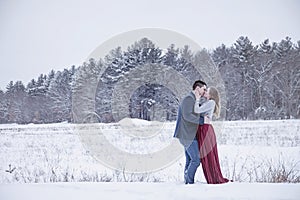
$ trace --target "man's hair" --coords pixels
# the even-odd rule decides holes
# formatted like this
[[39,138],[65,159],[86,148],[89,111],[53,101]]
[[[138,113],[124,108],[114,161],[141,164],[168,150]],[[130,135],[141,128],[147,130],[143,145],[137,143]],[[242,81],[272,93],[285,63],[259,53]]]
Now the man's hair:
[[207,85],[204,81],[198,80],[194,82],[193,86],[193,90],[195,90],[198,85],[200,88],[204,86],[204,85],[207,86]]

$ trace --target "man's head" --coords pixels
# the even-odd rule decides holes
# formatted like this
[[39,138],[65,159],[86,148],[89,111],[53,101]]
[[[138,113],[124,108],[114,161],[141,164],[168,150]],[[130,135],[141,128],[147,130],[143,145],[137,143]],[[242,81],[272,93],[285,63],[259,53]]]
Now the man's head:
[[198,80],[194,82],[193,87],[193,91],[197,92],[202,96],[203,96],[205,92],[207,89],[206,90],[207,85],[204,81]]

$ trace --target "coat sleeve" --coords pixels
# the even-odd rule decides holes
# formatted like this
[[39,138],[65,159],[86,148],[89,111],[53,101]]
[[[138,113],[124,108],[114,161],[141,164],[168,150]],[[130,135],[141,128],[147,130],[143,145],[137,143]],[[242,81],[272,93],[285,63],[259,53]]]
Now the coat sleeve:
[[199,107],[199,102],[197,99],[194,104],[194,112],[197,113],[202,113],[211,111],[213,108],[214,110],[215,102],[216,101],[210,100],[206,102],[200,106]]
[[184,120],[191,123],[198,124],[200,123],[200,115],[194,112],[194,108],[195,100],[191,97],[189,96],[185,98],[182,103],[182,116]]

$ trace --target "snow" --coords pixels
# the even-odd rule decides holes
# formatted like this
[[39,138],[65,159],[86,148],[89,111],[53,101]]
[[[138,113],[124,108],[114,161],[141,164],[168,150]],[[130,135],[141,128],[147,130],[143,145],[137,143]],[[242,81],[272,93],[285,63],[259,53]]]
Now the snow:
[[300,183],[260,183],[264,182],[272,182],[273,178],[283,173],[287,173],[289,181],[293,182],[300,172],[300,120],[256,121],[243,121],[215,122],[214,126],[217,132],[219,156],[222,171],[224,176],[234,180],[236,182],[219,185],[207,185],[200,166],[195,177],[196,185],[183,185],[183,169],[185,161],[183,156],[157,171],[137,174],[118,172],[98,162],[84,146],[81,141],[79,132],[101,130],[109,142],[121,151],[144,155],[159,151],[174,142],[173,133],[176,122],[152,122],[135,119],[123,119],[120,123],[100,124],[82,124],[78,125],[65,123],[53,124],[30,124],[26,125],[10,124],[0,124],[0,200],[21,199],[98,199],[179,199],[286,199],[300,199]]
[[130,183],[118,182],[116,183],[60,183],[38,184],[8,184],[0,186],[0,199],[11,200],[29,199],[32,200],[61,200],[66,199],[79,200],[83,199],[96,200],[100,199],[104,200],[123,199],[163,200],[168,199],[178,200],[187,199],[196,199],[217,200],[224,199],[239,200],[243,199],[252,200],[262,199],[266,200],[285,199],[293,200],[299,199],[300,195],[300,184],[282,184],[260,183],[231,183],[219,185],[208,185],[203,183],[199,183],[192,185],[185,185],[181,183]]

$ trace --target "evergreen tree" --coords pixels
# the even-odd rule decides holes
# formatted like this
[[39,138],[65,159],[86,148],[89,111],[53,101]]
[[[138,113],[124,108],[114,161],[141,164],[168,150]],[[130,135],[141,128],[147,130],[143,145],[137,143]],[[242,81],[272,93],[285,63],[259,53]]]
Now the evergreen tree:
[[12,81],[10,81],[6,88],[6,94],[8,95],[13,93],[14,87],[14,82]]
[[46,79],[44,84],[47,90],[48,91],[51,81],[54,79],[55,75],[55,71],[53,70],[51,70]]
[[179,57],[176,65],[178,66],[177,70],[178,69],[185,74],[189,74],[190,70],[193,70],[192,61],[193,63],[193,55],[188,45],[186,45],[182,48],[184,49],[180,49]]
[[66,69],[64,69],[63,72],[57,72],[52,80],[50,84],[48,94],[47,92],[48,97],[50,100],[50,107],[52,111],[52,114],[51,121],[56,122],[68,121],[69,123],[71,120],[71,105],[72,101],[71,96],[71,83],[72,77],[70,72]]
[[[96,107],[99,106],[97,100],[97,91],[104,91],[102,83],[100,80],[100,75],[104,73],[103,61],[100,59],[97,63],[94,59],[90,59],[88,63],[85,63],[77,69],[74,75],[72,86],[72,115],[74,122],[78,123],[93,122],[101,122],[101,120],[96,112]],[[104,97],[106,96],[101,96]]]
[[0,91],[0,124],[7,123],[7,102],[5,97],[5,93],[1,90]]
[[272,92],[274,89],[274,84],[267,84],[273,82],[273,75],[272,75],[274,64],[273,66],[274,61],[273,54],[273,48],[268,39],[267,39],[262,43],[261,43],[254,60],[254,66],[251,79],[254,85],[255,94],[253,98],[255,114],[254,119],[266,119],[271,117],[274,113],[274,108],[272,102],[273,96]]
[[168,49],[167,47],[167,51],[165,55],[164,54],[162,61],[163,59],[163,64],[167,65],[168,66],[177,66],[177,62],[179,51],[179,49],[174,47],[176,46],[173,44],[172,43]]
[[[253,89],[253,83],[252,81],[253,75],[254,59],[257,48],[257,47],[253,46],[251,41],[246,37],[241,36],[236,42],[234,45],[233,52],[233,58],[235,58],[235,62],[234,64],[236,71],[240,74],[241,78],[240,87],[240,98],[241,104],[239,108],[240,110],[242,120],[243,119],[253,119],[254,117],[254,101],[253,101],[255,93]],[[252,115],[251,117],[249,114],[250,112]]]
[[225,86],[226,98],[226,105],[223,105],[223,109],[225,113],[226,117],[226,119],[232,120],[241,119],[239,107],[240,105],[240,86],[241,80],[240,75],[236,70],[234,67],[234,62],[233,53],[233,48],[228,48],[223,44],[219,47],[218,47],[213,51],[211,56],[216,65],[217,66],[220,73]]
[[265,39],[263,43],[260,44],[260,51],[264,52],[262,53],[267,53],[268,54],[272,53],[273,49],[271,44],[269,43],[269,39]]
[[[287,37],[278,43],[272,43],[267,39],[257,46],[253,45],[247,37],[240,37],[231,47],[227,47],[223,44],[210,53],[205,49],[193,54],[187,45],[180,49],[171,44],[165,51],[156,46],[151,40],[144,38],[136,42],[124,51],[119,47],[113,50],[102,60],[91,59],[78,68],[74,67],[57,72],[53,70],[47,75],[42,74],[28,83],[26,89],[21,81],[9,82],[4,93],[0,89],[0,123],[49,123],[66,121],[78,123],[95,122],[113,122],[112,96],[115,88],[120,85],[120,81],[137,71],[141,72],[140,77],[145,75],[139,69],[151,65],[160,67],[164,65],[175,70],[192,83],[195,79],[203,79],[210,85],[219,86],[224,81],[226,94],[220,95],[227,98],[227,104],[221,108],[226,111],[226,119],[231,120],[300,118],[300,40],[296,44],[292,43],[291,38]],[[145,83],[130,94],[129,117],[135,117],[147,120],[175,120],[177,114],[178,98],[167,88],[159,83]]]
[[25,118],[24,108],[26,108],[24,103],[26,98],[27,94],[25,90],[25,87],[21,81],[17,81],[13,84],[12,80],[7,87],[6,95],[5,95],[7,99],[7,108],[8,120],[6,120],[10,123],[26,123]]
[[289,118],[287,119],[293,118],[298,114],[294,112],[296,111],[299,104],[299,98],[298,93],[299,95],[300,79],[300,73],[299,54],[297,50],[293,48],[291,38],[287,37],[278,44],[274,50],[277,58],[276,62],[274,67],[276,71],[274,72],[276,80],[275,82],[276,90],[276,103],[278,108],[282,108],[281,113],[282,118]]

